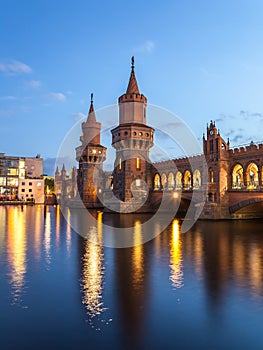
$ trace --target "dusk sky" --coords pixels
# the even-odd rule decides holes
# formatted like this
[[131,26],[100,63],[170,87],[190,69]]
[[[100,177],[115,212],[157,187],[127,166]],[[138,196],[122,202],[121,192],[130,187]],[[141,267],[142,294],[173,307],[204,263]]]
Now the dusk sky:
[[[183,120],[200,140],[210,119],[215,120],[223,138],[229,137],[231,146],[251,142],[262,141],[263,111],[263,0],[179,1],[85,1],[9,0],[1,1],[0,24],[1,37],[0,46],[0,108],[1,128],[0,151],[10,155],[34,156],[39,152],[43,158],[55,158],[63,138],[75,123],[89,111],[90,92],[94,92],[94,103],[96,110],[116,103],[118,97],[125,92],[130,74],[130,57],[135,55],[135,70],[140,90],[148,99],[148,103],[167,109]],[[169,124],[169,120],[160,121]],[[80,145],[77,138],[76,146]]]

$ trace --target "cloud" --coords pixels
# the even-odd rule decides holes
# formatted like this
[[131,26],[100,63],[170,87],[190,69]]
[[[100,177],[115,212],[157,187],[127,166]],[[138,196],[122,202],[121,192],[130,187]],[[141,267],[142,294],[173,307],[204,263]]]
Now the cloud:
[[154,42],[150,40],[148,40],[142,44],[134,49],[136,52],[147,53],[152,53],[154,50],[156,46]]
[[30,80],[32,81],[25,82],[25,86],[28,88],[35,90],[39,89],[41,86],[42,85],[40,81],[38,80]]
[[27,74],[32,72],[32,68],[26,64],[19,61],[13,60],[12,60],[8,63],[6,63],[0,62],[0,71],[9,75],[14,75],[22,73]]
[[52,99],[57,101],[62,102],[66,101],[66,96],[62,93],[56,92],[58,93],[53,92],[48,95],[52,98]]
[[0,96],[0,100],[3,101],[11,101],[18,100],[18,98],[14,96],[10,96],[12,95],[8,96]]
[[76,113],[75,113],[70,116],[73,121],[77,121],[76,122],[80,120],[85,117],[85,114],[84,114],[80,112]]

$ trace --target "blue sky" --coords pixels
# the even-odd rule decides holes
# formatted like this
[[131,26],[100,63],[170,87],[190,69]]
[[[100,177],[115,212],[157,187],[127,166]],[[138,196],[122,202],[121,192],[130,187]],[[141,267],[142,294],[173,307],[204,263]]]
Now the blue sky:
[[90,92],[94,92],[94,101],[96,110],[116,103],[118,98],[126,89],[130,72],[130,56],[135,55],[135,69],[140,91],[147,96],[149,103],[169,110],[177,115],[189,125],[197,138],[201,138],[210,119],[215,120],[223,136],[229,137],[232,145],[262,140],[263,112],[263,4],[262,0],[180,1],[87,1],[7,0],[1,1],[0,17],[0,112],[1,128],[0,151],[12,155],[34,156],[39,152],[43,158],[54,158],[65,135],[82,114],[87,115]]

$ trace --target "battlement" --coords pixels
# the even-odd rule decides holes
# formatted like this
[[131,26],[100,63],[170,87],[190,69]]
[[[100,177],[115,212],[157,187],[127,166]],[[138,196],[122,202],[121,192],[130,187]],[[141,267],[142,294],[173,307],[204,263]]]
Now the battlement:
[[131,93],[126,93],[119,97],[118,101],[119,103],[128,102],[134,102],[147,103],[147,98],[142,94],[138,93],[134,93],[130,94]]
[[256,144],[252,142],[248,145],[240,146],[239,147],[235,147],[229,150],[229,153],[232,155],[237,155],[246,154],[252,152],[262,151],[263,149],[263,144],[261,143]]

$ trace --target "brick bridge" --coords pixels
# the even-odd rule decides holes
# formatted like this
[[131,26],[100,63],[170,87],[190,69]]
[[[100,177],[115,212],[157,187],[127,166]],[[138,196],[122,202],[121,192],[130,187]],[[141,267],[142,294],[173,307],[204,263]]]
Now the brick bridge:
[[188,158],[182,158],[156,163],[153,168],[153,181],[152,204],[157,206],[163,196],[169,201],[180,196],[182,200],[183,205],[193,199],[197,204],[205,199],[205,205],[201,217],[205,219],[250,218],[263,217],[263,144],[255,144],[252,142],[247,146],[231,149],[229,143],[224,140],[217,129],[215,123],[211,122],[207,129],[207,135],[203,137],[203,147],[204,155],[201,155]]

